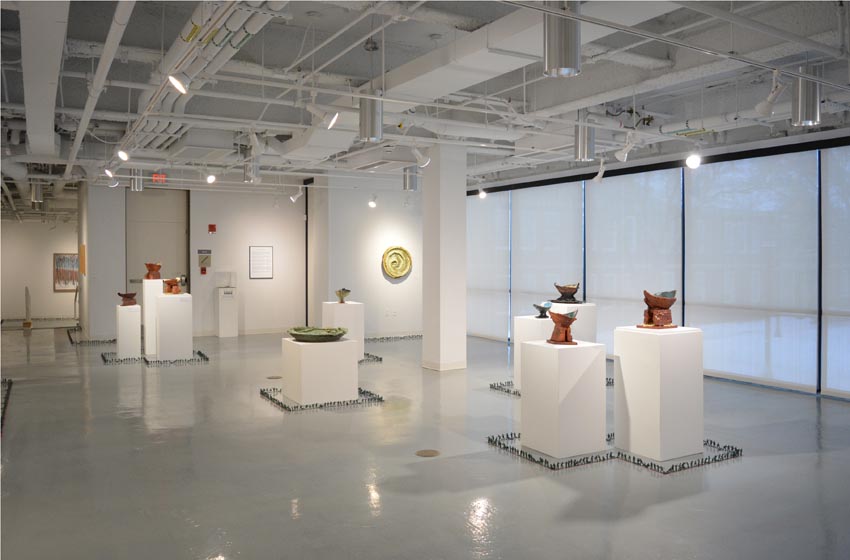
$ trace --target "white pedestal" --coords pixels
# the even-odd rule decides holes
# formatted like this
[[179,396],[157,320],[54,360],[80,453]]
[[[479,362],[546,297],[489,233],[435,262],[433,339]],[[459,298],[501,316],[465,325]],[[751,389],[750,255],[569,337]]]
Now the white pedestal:
[[514,388],[521,389],[522,383],[522,347],[524,342],[545,340],[549,338],[553,330],[554,324],[550,318],[541,319],[537,319],[535,315],[527,316],[514,316],[512,335],[513,351],[513,380]]
[[596,304],[592,303],[563,304],[553,303],[549,311],[554,311],[557,313],[565,314],[577,310],[577,321],[573,323],[571,330],[573,339],[590,342],[597,342],[597,313]]
[[525,373],[522,392],[521,432],[523,445],[556,458],[561,458],[606,450],[606,398],[605,375],[605,346],[600,344],[577,341],[577,345],[554,345],[541,341],[523,342],[522,368]]
[[117,359],[136,358],[142,357],[141,348],[141,305],[124,306],[116,305],[116,312],[117,336],[117,350],[116,355]]
[[217,336],[221,338],[226,337],[234,337],[238,336],[238,308],[237,289],[232,287],[219,287],[217,290],[216,307],[217,317]]
[[703,366],[702,331],[696,328],[682,327],[667,329],[645,329],[634,327],[617,327],[614,333],[614,353],[619,356],[620,366],[615,372],[615,441],[618,448],[660,461],[669,460],[703,452]]
[[193,337],[192,298],[191,294],[163,294],[158,297],[157,324],[157,359],[163,360],[191,359],[193,355],[193,347],[192,343]]
[[313,343],[298,342],[286,337],[282,341],[283,366],[282,381],[282,390],[284,395],[302,405],[358,399],[358,343],[344,338],[335,342]]
[[363,303],[351,301],[343,304],[336,302],[322,302],[322,328],[339,327],[346,328],[348,331],[344,338],[357,342],[357,352],[358,360],[362,359],[365,351],[364,340],[365,335],[364,318],[364,311],[365,307]]
[[152,280],[143,279],[143,285],[142,298],[144,333],[144,347],[146,355],[157,355],[157,302],[159,297],[163,292],[163,283],[162,279]]

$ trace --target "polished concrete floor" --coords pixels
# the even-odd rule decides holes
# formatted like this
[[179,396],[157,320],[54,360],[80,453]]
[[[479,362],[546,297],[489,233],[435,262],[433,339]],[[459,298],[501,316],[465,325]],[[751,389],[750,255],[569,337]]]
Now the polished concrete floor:
[[[383,356],[385,362],[360,366],[360,385],[387,397],[384,406],[283,415],[259,397],[258,388],[280,383],[266,378],[279,373],[280,336],[266,335],[234,339],[198,338],[194,345],[211,355],[210,365],[154,369],[139,365],[103,366],[99,354],[110,347],[71,347],[63,329],[2,333],[2,375],[15,380],[2,438],[2,554],[7,559],[467,559],[762,559],[850,559],[850,403],[711,380],[705,382],[706,437],[745,448],[743,459],[663,477],[618,461],[554,473],[500,453],[485,444],[486,435],[519,430],[520,400],[488,390],[488,383],[510,377],[510,355],[504,344],[469,338],[469,370],[438,374],[419,368],[420,340],[369,344],[366,351]],[[437,458],[417,458],[415,452],[428,447],[442,452]]]

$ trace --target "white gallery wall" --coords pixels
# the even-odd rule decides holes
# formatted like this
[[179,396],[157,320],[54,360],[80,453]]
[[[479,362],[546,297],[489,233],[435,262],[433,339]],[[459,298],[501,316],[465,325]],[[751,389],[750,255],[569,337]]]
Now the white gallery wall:
[[25,286],[30,288],[32,318],[74,318],[74,292],[53,292],[53,253],[77,253],[77,223],[54,223],[3,221],[2,225],[0,253],[2,257],[2,277],[0,281],[2,285],[2,319],[21,319],[25,318]]
[[[213,335],[216,330],[217,320],[215,315],[216,271],[231,271],[236,273],[239,304],[239,334],[278,332],[304,324],[306,309],[305,297],[306,289],[305,207],[303,197],[295,205],[285,196],[224,193],[193,191],[190,195],[190,226],[189,255],[195,336]],[[249,246],[273,246],[274,279],[249,279]],[[212,266],[208,268],[206,275],[201,275],[198,260],[198,249],[212,250]],[[217,225],[217,234],[208,234],[208,224]]]

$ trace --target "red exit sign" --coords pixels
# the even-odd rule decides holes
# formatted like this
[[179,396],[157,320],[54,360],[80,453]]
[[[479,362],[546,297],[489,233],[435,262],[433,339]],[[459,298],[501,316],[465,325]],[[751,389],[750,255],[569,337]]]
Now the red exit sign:
[[155,184],[165,184],[167,180],[167,175],[163,173],[153,173],[152,176],[152,182]]

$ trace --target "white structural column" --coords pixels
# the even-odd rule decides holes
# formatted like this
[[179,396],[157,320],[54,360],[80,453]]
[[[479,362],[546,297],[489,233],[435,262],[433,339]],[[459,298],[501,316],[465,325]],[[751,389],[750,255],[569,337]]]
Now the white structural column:
[[466,368],[466,149],[458,146],[436,145],[430,151],[431,163],[423,169],[423,269],[423,367],[440,371]]

